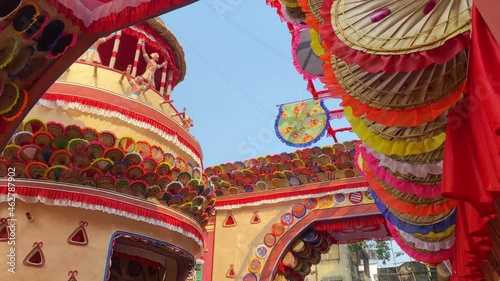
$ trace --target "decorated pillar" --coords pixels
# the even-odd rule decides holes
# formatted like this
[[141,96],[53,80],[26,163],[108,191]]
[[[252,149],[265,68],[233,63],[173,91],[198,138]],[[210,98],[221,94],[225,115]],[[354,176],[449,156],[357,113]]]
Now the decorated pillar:
[[171,70],[169,71],[168,72],[168,76],[166,84],[166,91],[165,95],[167,99],[170,99],[170,96],[172,91],[172,87],[173,71]]
[[162,70],[162,74],[160,88],[160,92],[162,96],[165,96],[165,87],[167,75],[167,69],[165,66]]
[[112,56],[110,60],[109,67],[113,69],[116,62],[117,53],[120,45],[120,40],[122,32],[121,30],[117,32],[116,35],[112,52]]
[[141,49],[141,40],[138,40],[134,60],[132,72],[132,76],[134,76],[134,78],[137,74],[137,68],[140,55]]

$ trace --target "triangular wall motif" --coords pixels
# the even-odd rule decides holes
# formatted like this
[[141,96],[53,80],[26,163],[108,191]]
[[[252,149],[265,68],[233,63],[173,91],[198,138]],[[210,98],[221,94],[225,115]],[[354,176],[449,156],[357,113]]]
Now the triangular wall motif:
[[258,214],[258,211],[255,211],[253,214],[253,215],[250,221],[251,224],[257,224],[261,222],[261,220]]
[[223,227],[233,227],[237,225],[237,223],[231,211],[229,211],[228,210],[227,215],[223,222]]
[[226,274],[226,277],[229,278],[234,279],[236,275],[234,268],[234,265],[231,264],[229,269]]
[[8,225],[8,221],[6,218],[2,218],[1,220],[0,218],[0,242],[5,241],[7,241],[9,236],[9,231],[7,227]]
[[40,267],[44,267],[45,261],[44,255],[42,250],[43,244],[42,242],[36,242],[33,244],[33,248],[30,252],[25,258],[23,262],[26,266]]
[[87,233],[85,227],[89,225],[88,224],[87,222],[80,222],[80,226],[76,228],[73,232],[68,238],[67,242],[70,244],[75,245],[84,246],[88,244],[88,238]]
[[77,281],[76,276],[78,275],[78,271],[74,270],[76,271],[69,271],[69,274],[67,274],[71,277],[67,280],[70,281]]

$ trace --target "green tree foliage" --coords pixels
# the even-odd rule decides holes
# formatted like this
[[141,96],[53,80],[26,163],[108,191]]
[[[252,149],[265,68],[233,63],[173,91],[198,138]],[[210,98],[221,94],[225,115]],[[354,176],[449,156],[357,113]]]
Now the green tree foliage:
[[[348,246],[350,250],[354,252],[359,251],[361,251],[365,249],[375,250],[377,257],[378,260],[385,264],[385,262],[389,261],[391,258],[391,251],[390,246],[388,241],[362,241],[364,242],[360,242],[349,244]],[[396,256],[402,255],[399,253]]]

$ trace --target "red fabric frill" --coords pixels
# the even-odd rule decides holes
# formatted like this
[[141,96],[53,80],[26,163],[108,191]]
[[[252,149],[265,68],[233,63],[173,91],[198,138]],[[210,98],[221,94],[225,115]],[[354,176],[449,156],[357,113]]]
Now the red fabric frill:
[[453,269],[452,280],[484,280],[483,274],[480,267],[481,262],[487,260],[487,250],[492,246],[487,222],[497,215],[493,201],[500,196],[500,110],[500,74],[498,70],[500,63],[500,46],[493,36],[477,9],[473,6],[472,23],[472,44],[469,65],[468,90],[465,100],[450,112],[444,156],[443,183],[442,190],[444,195],[461,201],[457,208],[456,250],[453,262]]

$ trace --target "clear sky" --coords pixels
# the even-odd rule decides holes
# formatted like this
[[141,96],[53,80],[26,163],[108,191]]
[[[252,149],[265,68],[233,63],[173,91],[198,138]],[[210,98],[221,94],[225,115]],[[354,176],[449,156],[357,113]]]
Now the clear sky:
[[[275,10],[266,5],[265,0],[250,1],[238,0],[204,0],[167,14],[161,17],[167,26],[175,35],[184,48],[187,67],[186,79],[174,89],[172,96],[178,109],[187,108],[187,112],[194,120],[195,127],[190,130],[201,144],[204,154],[204,165],[208,166],[266,155],[297,150],[282,143],[276,136],[274,129],[274,121],[278,113],[276,105],[311,98],[310,93],[306,89],[306,82],[293,66],[291,51],[291,36],[285,23],[281,22]],[[346,120],[335,120],[331,123],[333,128],[349,127]],[[347,132],[338,134],[339,141],[355,139],[355,135]],[[325,103],[330,110],[338,109],[339,100],[329,100]],[[315,145],[333,144],[333,139],[326,136]],[[322,89],[322,83],[316,83],[318,90]]]

